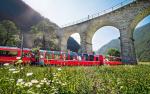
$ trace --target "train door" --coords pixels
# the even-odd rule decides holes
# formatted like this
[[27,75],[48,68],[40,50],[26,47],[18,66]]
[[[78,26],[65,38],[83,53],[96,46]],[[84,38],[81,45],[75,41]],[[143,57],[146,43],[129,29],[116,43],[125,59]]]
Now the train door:
[[44,65],[45,53],[47,52],[43,50],[40,50],[39,55],[39,63],[38,61],[39,65]]

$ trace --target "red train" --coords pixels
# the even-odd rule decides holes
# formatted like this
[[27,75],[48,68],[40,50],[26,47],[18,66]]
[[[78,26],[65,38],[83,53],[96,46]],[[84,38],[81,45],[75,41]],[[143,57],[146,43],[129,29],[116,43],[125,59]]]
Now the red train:
[[18,60],[16,59],[22,55],[23,64],[30,64],[47,65],[51,65],[68,66],[90,66],[105,65],[103,64],[110,65],[120,65],[123,63],[119,60],[117,60],[109,61],[106,59],[101,55],[95,55],[91,54],[83,53],[78,54],[74,52],[67,52],[55,51],[39,50],[38,53],[32,53],[31,49],[25,48],[24,48],[22,52],[20,48],[12,47],[6,47],[0,46],[0,64],[9,63],[14,63]]

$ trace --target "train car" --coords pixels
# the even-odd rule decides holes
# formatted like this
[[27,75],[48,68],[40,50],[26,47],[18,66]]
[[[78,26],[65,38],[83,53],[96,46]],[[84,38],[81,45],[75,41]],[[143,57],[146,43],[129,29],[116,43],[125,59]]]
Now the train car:
[[121,58],[119,57],[111,56],[107,56],[105,57],[104,58],[104,65],[122,65],[124,63],[121,62]]
[[[20,52],[22,52],[20,48],[14,47],[8,47],[0,46],[0,64],[8,63],[13,64],[18,60],[18,57],[21,57],[22,53]],[[21,63],[26,64],[28,64],[32,61],[34,61],[34,58],[32,58],[31,54],[30,50],[31,51],[30,49],[26,48],[23,49],[23,54],[22,58],[23,62]]]
[[[95,56],[97,55],[88,54],[84,53],[85,54],[81,53],[83,54],[78,54],[74,52],[68,52],[70,53],[65,52],[55,51],[46,51],[42,53],[43,60],[43,64],[50,65],[66,66],[91,66],[102,65],[103,63],[101,56],[99,55]],[[41,50],[40,53],[42,52]]]
[[47,65],[64,66],[91,66],[108,65],[121,65],[122,63],[120,58],[112,57],[112,56],[108,58],[101,55],[95,55],[91,53],[90,54],[86,53],[79,53],[71,52],[53,51],[42,50],[38,50],[37,53],[34,53],[30,50],[32,49],[24,48],[23,49],[23,53],[20,52],[22,52],[20,48],[14,47],[8,47],[0,46],[0,64],[8,63],[13,64],[16,62],[18,57],[22,57],[20,56],[23,55],[22,58],[23,61],[22,64],[30,64]]

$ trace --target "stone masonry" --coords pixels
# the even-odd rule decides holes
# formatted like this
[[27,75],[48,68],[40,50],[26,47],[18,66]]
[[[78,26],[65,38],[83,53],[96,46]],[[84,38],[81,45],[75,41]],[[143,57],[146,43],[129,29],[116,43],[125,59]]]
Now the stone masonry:
[[137,64],[136,56],[135,51],[134,45],[133,32],[138,23],[147,16],[150,15],[150,0],[135,0],[135,2],[129,4],[111,12],[86,21],[76,24],[62,28],[59,31],[62,33],[59,33],[60,38],[60,42],[61,50],[67,50],[67,41],[70,35],[71,35],[74,33],[79,33],[81,38],[81,48],[83,52],[91,52],[92,50],[92,38],[94,34],[96,31],[104,26],[113,26],[120,30],[120,34],[121,50],[121,54],[122,60],[124,64]]

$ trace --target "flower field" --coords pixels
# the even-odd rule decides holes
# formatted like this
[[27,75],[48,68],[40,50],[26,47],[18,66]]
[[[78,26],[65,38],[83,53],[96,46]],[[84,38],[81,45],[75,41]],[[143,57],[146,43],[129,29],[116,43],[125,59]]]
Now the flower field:
[[53,67],[47,66],[49,67],[29,66],[13,66],[8,64],[4,64],[6,65],[0,67],[0,94],[97,94],[149,94],[150,92],[150,66],[149,64],[133,65],[111,66],[104,66],[82,67]]

